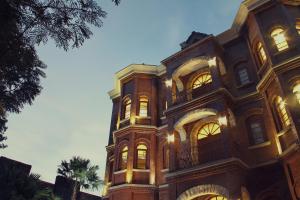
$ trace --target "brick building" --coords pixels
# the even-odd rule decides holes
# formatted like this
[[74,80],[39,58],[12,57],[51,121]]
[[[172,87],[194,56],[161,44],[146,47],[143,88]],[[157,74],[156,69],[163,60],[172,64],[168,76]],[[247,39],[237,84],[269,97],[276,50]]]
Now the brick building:
[[113,103],[110,134],[107,150],[107,161],[105,177],[105,198],[111,200],[207,200],[279,200],[300,199],[300,151],[299,147],[300,125],[300,0],[247,0],[242,2],[231,28],[216,36],[193,32],[186,41],[181,44],[181,50],[163,60],[159,66],[140,64],[131,64],[115,74],[115,87],[109,94]]

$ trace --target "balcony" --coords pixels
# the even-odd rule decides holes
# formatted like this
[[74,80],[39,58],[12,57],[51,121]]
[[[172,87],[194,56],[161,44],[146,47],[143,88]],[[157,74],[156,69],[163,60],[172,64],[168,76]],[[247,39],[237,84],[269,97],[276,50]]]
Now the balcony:
[[178,92],[172,95],[172,105],[177,105],[183,103],[188,102],[194,99],[196,99],[212,91],[213,89],[212,84],[207,84],[195,89],[189,88],[185,90],[181,91],[183,92]]
[[223,138],[217,138],[219,139],[202,142],[195,146],[191,146],[189,155],[178,156],[178,165],[177,169],[179,169],[179,170],[197,166],[202,165],[224,159],[232,157],[231,148],[230,149],[228,143],[226,140],[225,142]]

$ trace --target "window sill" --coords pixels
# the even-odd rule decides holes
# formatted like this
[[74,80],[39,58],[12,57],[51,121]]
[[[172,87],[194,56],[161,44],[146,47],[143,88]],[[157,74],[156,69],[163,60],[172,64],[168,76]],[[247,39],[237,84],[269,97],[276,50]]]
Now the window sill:
[[133,169],[134,172],[150,172],[150,169]]
[[250,146],[249,145],[248,149],[251,149],[249,150],[254,149],[265,147],[270,145],[272,143],[269,141],[268,141],[258,144]]
[[119,174],[126,173],[127,169],[122,170],[116,171],[115,170],[114,174]]
[[255,82],[251,81],[245,84],[239,85],[238,84],[236,88],[239,89],[241,89],[249,86],[250,85],[251,85]]
[[278,138],[279,137],[283,135],[289,131],[291,130],[291,125],[287,126],[289,127],[286,127],[282,130],[277,133]]
[[161,172],[164,173],[169,172],[169,169],[167,167],[166,169],[162,169]]
[[151,116],[136,116],[137,119],[151,119]]
[[124,123],[125,122],[130,120],[130,118],[126,118],[121,120],[120,119],[120,124]]

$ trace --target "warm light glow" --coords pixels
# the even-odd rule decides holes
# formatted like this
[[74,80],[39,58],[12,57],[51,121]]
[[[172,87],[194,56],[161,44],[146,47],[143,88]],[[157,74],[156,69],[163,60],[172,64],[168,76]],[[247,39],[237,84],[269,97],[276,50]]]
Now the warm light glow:
[[136,119],[135,116],[131,116],[130,119],[130,124],[133,124],[131,125],[135,124]]
[[225,116],[220,116],[218,119],[219,124],[222,125],[227,126],[228,122],[227,117]]
[[291,123],[291,122],[288,115],[286,108],[286,103],[282,98],[278,96],[275,100],[275,104],[279,117],[280,120],[283,126],[286,127],[290,125]]
[[205,72],[207,73],[204,73],[198,76],[194,82],[193,81],[192,89],[195,89],[207,84],[211,83],[212,82],[212,78],[210,73],[209,72]]
[[216,196],[209,199],[210,200],[227,200],[227,198],[222,196]]
[[155,184],[155,171],[151,171],[150,176],[150,184],[153,185]]
[[296,24],[296,29],[299,35],[300,35],[300,19],[297,19]]
[[146,169],[147,167],[147,150],[148,150],[147,146],[143,144],[139,144],[137,147],[137,169]]
[[139,116],[142,117],[147,117],[148,115],[148,97],[146,96],[141,96],[139,102]]
[[208,123],[202,126],[198,132],[197,139],[200,140],[205,138],[209,136],[210,135],[216,135],[222,132],[221,131],[219,124],[212,122],[210,123]]
[[129,98],[125,100],[124,103],[124,117],[125,119],[129,119],[131,114],[131,98],[130,100]]
[[105,184],[104,185],[102,192],[102,195],[105,196],[108,194],[108,189],[111,185],[111,182],[109,182]]
[[120,163],[120,167],[118,167],[122,170],[127,168],[128,153],[128,147],[126,146],[122,149],[121,154]]
[[260,60],[261,64],[264,64],[267,59],[265,51],[262,45],[263,44],[259,42],[257,46],[257,50]]
[[172,81],[173,83],[172,79],[169,79],[165,80],[165,86],[168,87],[172,87]]
[[168,143],[174,143],[175,139],[175,138],[174,134],[170,134],[172,135],[168,135],[167,138]]
[[127,170],[126,173],[126,183],[130,183],[128,184],[132,183],[132,177],[133,175],[132,170]]
[[217,66],[216,61],[216,57],[212,57],[214,58],[208,60],[208,63],[209,67]]
[[293,88],[293,93],[294,93],[299,104],[300,104],[300,83],[296,84]]
[[285,36],[284,33],[283,29],[279,28],[278,28],[274,30],[273,30],[271,34],[271,38],[272,37],[274,41],[276,46],[277,46],[278,51],[282,51],[288,48],[288,44]]
[[209,199],[210,200],[227,200],[227,198],[222,196],[216,196]]

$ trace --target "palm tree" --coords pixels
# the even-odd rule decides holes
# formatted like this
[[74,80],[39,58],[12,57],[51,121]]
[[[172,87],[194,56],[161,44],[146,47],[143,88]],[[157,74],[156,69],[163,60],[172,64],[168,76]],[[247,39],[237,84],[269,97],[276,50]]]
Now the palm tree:
[[72,200],[76,200],[77,194],[77,188],[82,189],[80,188],[87,189],[91,189],[93,190],[98,189],[102,182],[97,174],[97,170],[99,169],[98,165],[91,165],[90,160],[88,159],[84,159],[77,156],[75,156],[68,162],[65,160],[62,161],[58,168],[57,173],[62,176],[75,181],[72,193]]

